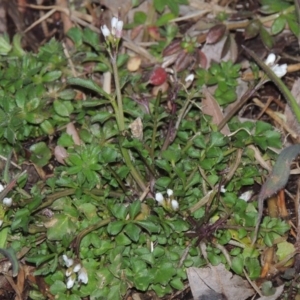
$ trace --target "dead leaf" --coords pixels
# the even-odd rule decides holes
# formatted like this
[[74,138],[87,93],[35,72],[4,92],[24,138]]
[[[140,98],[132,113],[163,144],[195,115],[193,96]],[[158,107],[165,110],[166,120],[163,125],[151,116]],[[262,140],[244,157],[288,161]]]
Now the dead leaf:
[[248,298],[252,296],[255,292],[251,287],[248,282],[238,275],[234,275],[229,271],[225,267],[222,263],[217,266],[208,265],[206,268],[196,268],[192,267],[187,269],[187,273],[190,285],[194,299],[198,299],[221,300],[225,299],[236,300],[243,300]]
[[104,6],[110,10],[114,16],[119,16],[117,15],[121,14],[121,19],[123,19],[127,14],[130,10],[132,7],[132,1],[130,0],[121,0],[123,1],[115,0],[101,0],[100,3],[100,4]]
[[131,128],[132,135],[133,137],[139,139],[137,140],[142,140],[143,138],[143,125],[140,117],[139,117],[133,121],[129,126],[130,130]]
[[[300,125],[297,120],[289,105],[286,105],[285,109],[284,114],[286,118],[286,122],[288,126],[289,127],[295,132],[299,135],[298,136],[300,135]],[[291,92],[292,94],[296,100],[297,103],[300,104],[300,78],[298,78],[294,83]]]
[[[208,90],[209,89],[203,89],[203,93],[205,97],[202,100],[202,112],[213,117],[212,122],[217,125],[223,120],[224,116],[222,111],[217,101],[216,100]],[[229,135],[230,131],[228,125],[226,125],[222,128],[221,132],[225,135]]]

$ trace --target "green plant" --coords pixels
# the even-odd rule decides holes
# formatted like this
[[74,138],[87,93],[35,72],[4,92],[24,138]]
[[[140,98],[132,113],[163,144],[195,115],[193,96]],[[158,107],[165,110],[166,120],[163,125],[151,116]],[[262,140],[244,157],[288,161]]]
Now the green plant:
[[[242,201],[241,187],[250,187],[256,182],[261,183],[266,173],[257,163],[251,145],[260,148],[267,160],[276,157],[269,147],[281,147],[280,134],[265,122],[243,123],[233,119],[230,123],[231,137],[219,133],[209,117],[202,114],[198,104],[202,96],[200,88],[205,84],[218,86],[215,95],[220,104],[227,104],[235,99],[235,89],[240,66],[230,62],[213,65],[208,71],[201,69],[196,71],[198,85],[187,86],[183,74],[179,74],[172,86],[169,95],[143,96],[132,95],[133,85],[137,91],[146,89],[140,77],[128,73],[124,67],[127,57],[118,53],[122,28],[120,20],[114,20],[113,30],[102,27],[106,46],[99,45],[98,35],[90,30],[72,29],[68,34],[76,46],[70,56],[76,68],[71,72],[60,44],[52,40],[35,54],[25,52],[19,55],[17,40],[11,46],[6,37],[2,53],[1,68],[5,69],[0,78],[0,107],[1,127],[0,132],[1,154],[7,156],[13,147],[20,164],[28,158],[39,169],[52,162],[53,144],[63,148],[66,154],[52,176],[28,188],[26,175],[19,176],[17,188],[6,190],[13,199],[13,206],[3,209],[3,223],[0,233],[0,240],[4,241],[2,247],[11,247],[17,254],[26,250],[25,261],[36,266],[35,275],[42,276],[51,293],[61,299],[79,299],[89,296],[93,299],[121,299],[132,286],[141,291],[154,290],[159,297],[184,288],[187,267],[201,267],[207,263],[198,245],[204,242],[207,246],[207,260],[214,265],[222,263],[241,276],[245,269],[251,279],[258,278],[260,269],[259,251],[250,245],[258,214],[256,203]],[[265,218],[261,226],[260,247],[271,246],[278,235],[284,235],[289,227],[284,221]],[[97,73],[113,72],[115,90],[111,95],[101,87]],[[70,122],[75,123],[80,142],[76,143],[71,135],[65,129]],[[129,126],[138,118],[142,119],[138,135],[134,135]],[[30,295],[34,299],[46,297],[33,288]],[[85,273],[77,276],[76,271]]]

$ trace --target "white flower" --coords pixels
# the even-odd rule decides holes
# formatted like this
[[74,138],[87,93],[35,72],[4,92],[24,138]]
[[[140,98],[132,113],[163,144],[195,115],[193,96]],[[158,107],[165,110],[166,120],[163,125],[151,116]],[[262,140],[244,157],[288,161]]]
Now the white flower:
[[277,65],[279,64],[274,64],[276,60],[276,57],[274,53],[270,53],[265,61],[265,64],[271,68],[272,70],[276,75],[276,76],[280,78],[284,76],[287,72],[287,64]]
[[110,36],[110,31],[106,25],[102,25],[104,26],[101,26],[101,29],[102,33],[105,38],[109,36]]
[[3,205],[7,207],[10,207],[12,204],[12,198],[7,198],[6,196],[3,200]]
[[71,289],[73,286],[75,282],[76,278],[76,276],[74,272],[69,278],[68,276],[67,285],[66,283],[67,289]]
[[81,268],[82,267],[80,263],[76,264],[73,268],[73,272],[77,273]]
[[161,205],[164,201],[164,198],[162,194],[163,193],[156,193],[155,197],[156,201],[160,203]]
[[113,17],[111,21],[111,27],[112,35],[118,38],[121,38],[122,37],[123,21],[119,20],[117,17]]
[[68,258],[67,255],[64,255],[62,256],[66,266],[69,267],[73,265],[74,261],[72,258]]
[[220,189],[221,194],[222,193],[225,193],[227,191],[224,186],[223,184]]
[[172,200],[171,203],[172,209],[175,211],[179,209],[179,204],[177,200]]
[[0,186],[0,192],[2,192],[4,190],[5,186],[4,187],[1,183]]
[[194,80],[194,74],[189,74],[185,79],[185,81],[186,83],[191,82]]
[[273,66],[275,62],[276,58],[275,54],[274,53],[270,53],[265,61],[265,64],[269,66]]
[[3,220],[0,220],[0,228],[2,226],[3,222]]
[[88,283],[88,277],[86,269],[83,267],[79,270],[78,277],[78,281],[83,283],[86,284]]
[[170,198],[173,194],[173,190],[169,189],[167,189],[167,193]]
[[69,267],[66,271],[65,275],[68,277],[72,274],[73,274],[73,268]]
[[273,71],[277,76],[278,77],[280,78],[284,76],[287,72],[287,64],[284,64],[280,65],[276,64],[275,66],[271,67],[271,68]]

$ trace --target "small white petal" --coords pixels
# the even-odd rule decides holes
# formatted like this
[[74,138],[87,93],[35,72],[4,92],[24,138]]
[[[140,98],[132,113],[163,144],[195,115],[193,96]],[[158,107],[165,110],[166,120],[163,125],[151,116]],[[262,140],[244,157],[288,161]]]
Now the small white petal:
[[82,267],[81,264],[76,264],[73,268],[73,272],[77,273],[81,268]]
[[222,193],[225,193],[227,191],[224,186],[223,184],[220,189],[221,194]]
[[3,222],[3,220],[0,220],[0,228],[2,226]]
[[12,198],[7,198],[6,196],[3,200],[3,205],[7,207],[10,207],[12,204]]
[[102,25],[104,26],[101,26],[101,30],[104,37],[106,37],[110,36],[110,31],[106,25]]
[[162,194],[160,193],[156,193],[155,198],[157,202],[162,203],[164,200],[164,198]]
[[247,191],[243,193],[239,196],[239,199],[241,199],[247,202],[251,199],[253,193],[254,192],[250,190],[248,191]]
[[287,72],[287,64],[283,64],[281,65],[276,64],[276,65],[272,67],[273,72],[277,75],[276,76],[280,78],[284,76]]
[[67,255],[64,255],[62,256],[66,266],[69,267],[73,265],[74,261],[73,259],[67,257]]
[[68,277],[72,274],[73,274],[73,268],[69,267],[66,271],[65,275]]
[[76,276],[73,272],[72,276],[68,277],[67,284],[66,283],[67,289],[71,289],[72,288],[74,284],[76,279]]
[[194,74],[189,74],[185,79],[186,84],[188,82],[192,82],[194,79]]
[[175,211],[179,209],[179,204],[177,200],[172,200],[171,203],[172,209]]
[[123,21],[119,20],[116,25],[116,30],[115,34],[117,38],[121,38],[122,37]]
[[269,66],[271,66],[275,63],[276,57],[277,56],[273,53],[270,53],[265,61],[265,64]]
[[173,194],[173,190],[169,189],[167,189],[167,193],[170,198]]
[[1,184],[0,185],[0,192],[2,192],[3,191],[5,187]]
[[117,27],[117,24],[119,20],[117,17],[113,17],[111,20],[111,28],[113,29]]
[[79,272],[78,275],[78,281],[83,283],[86,284],[88,283],[88,277],[86,269],[83,267],[82,267]]

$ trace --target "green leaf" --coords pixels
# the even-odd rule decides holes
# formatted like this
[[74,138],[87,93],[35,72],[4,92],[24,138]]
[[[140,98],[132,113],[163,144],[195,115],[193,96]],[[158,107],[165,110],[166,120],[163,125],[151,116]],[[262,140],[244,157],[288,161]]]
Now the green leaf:
[[110,95],[105,92],[98,84],[93,81],[89,79],[75,78],[69,78],[67,81],[67,83],[71,85],[76,85],[85,88],[89,89],[99,94],[104,96],[105,98],[110,99]]
[[162,13],[165,7],[165,1],[158,0],[154,0],[153,3],[154,6],[156,10],[160,13]]
[[38,266],[45,262],[46,262],[54,258],[56,254],[53,253],[51,254],[46,255],[42,254],[44,255],[39,255],[28,257],[26,257],[26,261],[28,261],[28,262],[36,264],[36,266]]
[[272,34],[276,35],[283,31],[284,27],[285,29],[286,19],[284,15],[281,15],[275,19],[272,25],[271,30]]
[[40,99],[38,97],[34,97],[36,98],[33,98],[26,102],[25,105],[24,109],[26,112],[30,112],[36,109],[40,104]]
[[139,24],[145,24],[146,20],[147,20],[147,16],[144,12],[140,11],[136,11],[138,12],[135,12],[134,17],[134,23]]
[[30,158],[32,162],[41,167],[42,167],[48,164],[52,156],[52,154],[48,146],[43,142],[38,142],[40,143],[33,144],[30,148],[31,153],[31,157]]
[[72,106],[71,102],[59,100],[55,100],[53,103],[53,107],[56,113],[61,116],[64,117],[69,117],[70,115],[73,111],[73,104]]
[[139,239],[140,234],[141,230],[140,227],[133,223],[130,223],[126,225],[124,229],[125,233],[127,234],[132,241],[137,242]]
[[266,29],[262,26],[261,25],[259,34],[263,43],[268,49],[272,49],[273,45],[274,45],[274,41],[272,37]]
[[54,295],[58,295],[60,293],[66,293],[67,287],[66,289],[66,284],[64,282],[56,280],[50,287],[50,292]]
[[80,29],[76,27],[72,27],[67,33],[66,35],[74,42],[76,48],[79,48],[82,44],[82,30],[80,30]]
[[182,290],[184,289],[184,285],[180,278],[176,278],[170,281],[170,283],[171,287],[178,290]]
[[30,221],[30,211],[26,208],[21,208],[23,209],[18,209],[15,214],[14,219],[11,225],[11,230],[14,231],[19,228],[20,228],[26,232],[28,231],[28,224]]
[[128,212],[128,209],[125,205],[121,204],[114,204],[114,203],[109,206],[110,210],[114,217],[117,217],[115,218],[125,220],[126,217]]
[[119,220],[121,221],[114,221],[110,223],[109,224],[107,228],[107,232],[111,235],[116,235],[122,230],[126,223],[127,222],[123,221]]
[[231,267],[234,272],[239,275],[242,275],[243,273],[244,263],[244,259],[242,255],[240,254],[238,255],[232,259],[232,262]]
[[71,219],[69,215],[61,214],[56,214],[52,220],[51,221],[51,226],[47,231],[47,236],[49,240],[60,240],[66,235],[73,235],[76,231],[77,227],[75,222]]
[[138,214],[141,210],[141,202],[138,200],[130,204],[129,209],[129,214],[132,221]]
[[137,224],[148,231],[150,234],[153,233],[159,233],[160,231],[160,226],[158,224],[154,224],[153,222],[146,220],[143,220],[139,221],[135,221],[136,225]]
[[61,71],[53,71],[49,72],[44,75],[43,74],[42,81],[48,83],[46,82],[51,82],[57,80],[61,77],[62,73]]
[[162,262],[161,264],[157,266],[154,274],[153,284],[154,284],[158,283],[162,285],[166,285],[170,282],[172,278],[176,273],[176,269],[171,263],[167,262]]
[[111,112],[101,111],[91,117],[91,122],[93,123],[98,122],[103,123],[114,116],[113,115]]
[[155,23],[156,26],[160,27],[167,24],[172,20],[175,18],[175,14],[171,13],[166,13],[164,14],[158,18],[156,22]]
[[13,277],[16,277],[18,275],[19,269],[19,265],[18,260],[16,256],[15,252],[13,248],[3,249],[5,248],[0,248],[0,253],[3,255],[11,262],[12,266],[12,273]]
[[84,42],[90,45],[96,49],[97,50],[99,50],[100,49],[99,34],[98,34],[92,30],[87,27],[85,27],[83,31],[82,37]]

